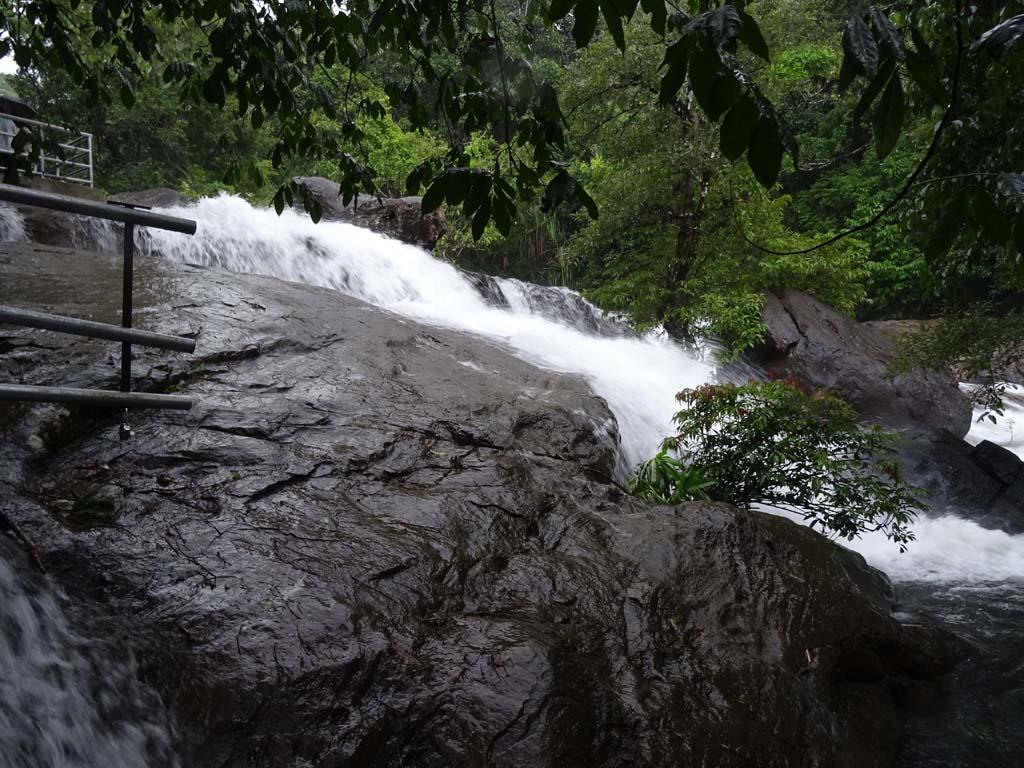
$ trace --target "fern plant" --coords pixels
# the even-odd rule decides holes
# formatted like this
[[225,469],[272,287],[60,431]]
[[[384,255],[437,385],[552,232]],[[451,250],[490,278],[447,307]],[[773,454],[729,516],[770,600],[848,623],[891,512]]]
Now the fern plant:
[[715,484],[701,468],[686,465],[664,448],[651,459],[641,464],[630,479],[629,490],[634,495],[654,503],[674,505],[687,501],[711,499],[708,490]]

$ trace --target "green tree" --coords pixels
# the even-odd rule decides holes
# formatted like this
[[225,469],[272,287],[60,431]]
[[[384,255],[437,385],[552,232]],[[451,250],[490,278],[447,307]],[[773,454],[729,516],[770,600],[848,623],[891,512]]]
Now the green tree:
[[711,385],[684,391],[677,397],[686,407],[674,417],[679,433],[667,439],[661,453],[638,469],[631,484],[632,492],[660,504],[708,495],[715,499],[746,507],[765,506],[799,514],[814,528],[850,540],[865,532],[880,531],[903,547],[914,538],[909,526],[922,507],[918,490],[904,483],[892,455],[892,436],[876,428],[865,427],[848,403],[825,391],[805,393],[795,381],[778,381],[744,385]]
[[[223,107],[230,105],[257,130],[272,115],[277,122],[271,160],[276,170],[291,156],[335,159],[345,202],[358,193],[377,190],[375,169],[352,152],[364,136],[358,116],[379,117],[386,108],[381,100],[361,95],[335,81],[326,87],[316,76],[341,63],[351,73],[375,75],[381,90],[412,128],[427,128],[433,115],[440,116],[450,148],[443,158],[430,157],[407,179],[410,191],[426,186],[425,208],[457,204],[480,222],[473,232],[479,236],[490,219],[506,234],[511,228],[517,199],[531,200],[542,190],[545,209],[562,204],[581,205],[597,215],[592,199],[566,170],[567,150],[563,116],[555,89],[516,50],[509,25],[503,24],[495,0],[473,0],[456,4],[446,0],[355,0],[341,6],[329,1],[238,3],[227,0],[122,0],[93,4],[87,9],[75,0],[36,0],[10,3],[0,15],[0,56],[12,53],[21,68],[59,67],[92,101],[111,101],[116,93],[127,107],[135,102],[133,80],[152,67],[189,98]],[[666,99],[673,97],[688,75],[702,108],[718,111],[749,87],[731,60],[741,42],[764,57],[768,53],[755,21],[739,5],[694,3],[694,16],[680,11],[670,17],[663,0],[644,0],[642,6],[655,32],[677,38],[661,88]],[[589,44],[602,20],[619,48],[624,49],[623,22],[635,15],[636,4],[610,0],[578,0],[530,5],[527,17],[563,30],[571,19],[571,37],[578,48]],[[760,179],[774,183],[782,153],[777,120],[767,101],[755,103],[761,122],[757,141],[750,141],[750,158]],[[488,131],[506,146],[509,164],[470,174],[464,139],[478,131]],[[185,29],[184,41],[198,41],[185,56],[161,45],[161,29]],[[345,118],[341,133],[317,127],[317,115]],[[279,209],[300,190],[286,181],[273,198]],[[383,71],[376,65],[381,58],[389,62]],[[514,146],[530,150],[516,157]]]

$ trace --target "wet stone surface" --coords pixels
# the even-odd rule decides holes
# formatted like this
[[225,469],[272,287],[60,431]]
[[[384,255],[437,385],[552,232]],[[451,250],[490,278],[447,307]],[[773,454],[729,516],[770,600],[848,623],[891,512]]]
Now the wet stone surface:
[[[136,387],[194,396],[192,411],[132,413],[133,440],[118,443],[115,415],[49,406],[1,406],[0,511],[29,535],[53,578],[79,607],[76,616],[131,648],[142,679],[160,693],[186,764],[197,766],[858,766],[891,765],[898,736],[898,690],[951,668],[957,651],[942,633],[893,620],[887,582],[858,557],[787,521],[709,503],[657,509],[631,501],[610,479],[615,460],[615,431],[608,408],[577,379],[539,370],[474,337],[410,322],[333,292],[252,276],[140,261],[139,326],[198,338],[194,356],[136,349]],[[2,300],[115,319],[120,277],[101,256],[5,244],[0,250]],[[4,331],[0,375],[5,381],[115,386],[118,346],[37,332]]]

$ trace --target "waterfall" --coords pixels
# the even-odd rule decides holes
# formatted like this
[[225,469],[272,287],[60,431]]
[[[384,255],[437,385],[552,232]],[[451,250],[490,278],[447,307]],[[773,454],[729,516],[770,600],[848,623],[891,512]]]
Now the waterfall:
[[256,209],[237,197],[223,196],[203,200],[193,207],[165,212],[198,220],[198,232],[192,237],[152,229],[139,244],[171,259],[241,272],[250,272],[335,289],[411,319],[481,335],[546,369],[583,376],[596,394],[606,400],[620,425],[624,466],[629,468],[653,454],[670,429],[677,391],[709,381],[714,375],[713,365],[661,335],[616,333],[597,309],[567,289],[534,287],[515,280],[493,279],[502,297],[490,297],[479,276],[468,276],[420,249],[346,223],[330,222],[313,223],[306,215],[287,210],[279,217],[269,209]]
[[0,205],[0,241],[24,242],[27,238],[26,228],[23,215],[14,207],[9,205]]
[[71,629],[58,598],[49,590],[16,573],[9,564],[24,556],[0,542],[0,687],[0,765],[15,768],[133,768],[147,765],[176,766],[169,727],[159,719],[163,710],[155,693],[142,688],[132,659],[120,654],[116,663],[110,663],[110,653],[88,642]]
[[[573,291],[462,272],[422,250],[342,222],[313,223],[306,215],[287,210],[279,217],[271,209],[257,209],[237,197],[222,195],[185,208],[166,209],[166,213],[196,219],[199,227],[194,237],[153,230],[139,238],[141,246],[170,259],[241,272],[249,272],[335,289],[404,316],[486,337],[540,367],[583,377],[594,392],[607,402],[619,424],[624,469],[652,455],[672,427],[671,418],[678,407],[673,396],[680,390],[716,379],[714,361],[657,333],[638,336],[628,333]],[[915,527],[917,539],[905,554],[880,534],[842,543],[856,550],[899,582],[997,582],[1024,577],[1024,538],[983,528],[954,514],[919,519]],[[1024,411],[1009,414],[986,438],[999,437]]]

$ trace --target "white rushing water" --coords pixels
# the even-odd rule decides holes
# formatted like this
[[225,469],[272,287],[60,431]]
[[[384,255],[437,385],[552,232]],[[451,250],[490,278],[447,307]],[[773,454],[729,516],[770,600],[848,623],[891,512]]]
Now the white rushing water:
[[[887,572],[893,580],[974,583],[995,583],[1009,581],[1024,581],[1024,536],[984,528],[973,522],[949,514],[936,518],[920,517],[914,525],[916,539],[905,553],[899,553],[898,548],[881,535],[870,535],[846,544],[861,553],[869,562]],[[992,423],[981,410],[975,412],[972,429],[965,439],[972,444],[987,440],[1003,446],[1024,458],[1024,388],[1011,386],[1007,390],[1004,413]]]
[[9,205],[0,205],[0,241],[5,241],[22,242],[27,240],[26,228],[24,218],[17,208]]
[[[255,209],[237,197],[223,196],[204,200],[186,209],[168,209],[169,213],[197,219],[199,229],[194,237],[153,230],[150,246],[166,257],[235,271],[256,273],[338,290],[406,317],[480,335],[512,349],[517,355],[547,369],[583,375],[595,393],[605,399],[619,420],[624,460],[631,467],[654,452],[671,427],[671,417],[678,408],[673,396],[680,390],[711,380],[713,367],[667,339],[655,335],[608,337],[585,332],[570,318],[559,321],[531,306],[519,281],[498,281],[508,308],[490,306],[477,289],[452,266],[415,247],[346,223],[330,222],[313,223],[306,215],[287,210],[279,217],[270,209]],[[577,299],[566,303],[565,314],[595,310]]]
[[[712,363],[664,337],[601,336],[581,329],[593,326],[593,319],[572,314],[596,311],[563,289],[541,289],[512,280],[496,280],[507,307],[491,306],[460,272],[422,250],[345,223],[312,223],[305,215],[286,210],[280,218],[270,209],[255,209],[239,198],[224,196],[200,201],[196,206],[166,211],[198,220],[198,232],[193,238],[153,230],[153,250],[173,259],[333,288],[409,318],[475,333],[511,348],[517,355],[545,368],[582,375],[596,393],[608,402],[620,425],[624,460],[628,467],[651,455],[671,428],[670,418],[677,409],[675,392],[713,380],[715,373]],[[986,529],[952,514],[943,517],[919,519],[915,527],[917,539],[905,554],[882,536],[868,536],[847,544],[898,581],[993,582],[1024,578],[1024,538]],[[996,425],[977,424],[971,440],[991,439],[1015,448],[1024,444],[1024,409],[1012,410]],[[560,317],[542,310],[536,291],[544,291],[548,301],[560,291],[567,300]],[[1020,433],[1012,433],[1019,421]]]
[[149,715],[163,713],[154,694],[140,686],[132,659],[121,657],[115,667],[104,659],[70,628],[56,596],[47,590],[35,588],[9,566],[4,551],[0,550],[0,745],[0,765],[15,768],[133,768],[149,765],[176,766],[168,727]]
[[[969,584],[995,586],[1003,583],[1024,581],[1024,537],[986,528],[956,515],[953,509],[947,514],[934,517],[919,517],[913,527],[916,539],[903,554],[897,546],[880,534],[866,534],[853,542],[839,542],[860,553],[873,565],[883,570],[895,581]],[[972,429],[965,439],[972,444],[987,440],[1008,448],[1024,459],[1024,387],[1009,387],[1005,413],[992,422],[980,410],[975,412]]]
[[[1001,445],[1024,459],[1024,385],[1007,385],[1003,398],[1004,413],[991,416],[980,411],[976,412],[971,431],[966,438],[971,444],[975,445],[985,440]],[[966,391],[970,391],[972,385],[960,385]]]

